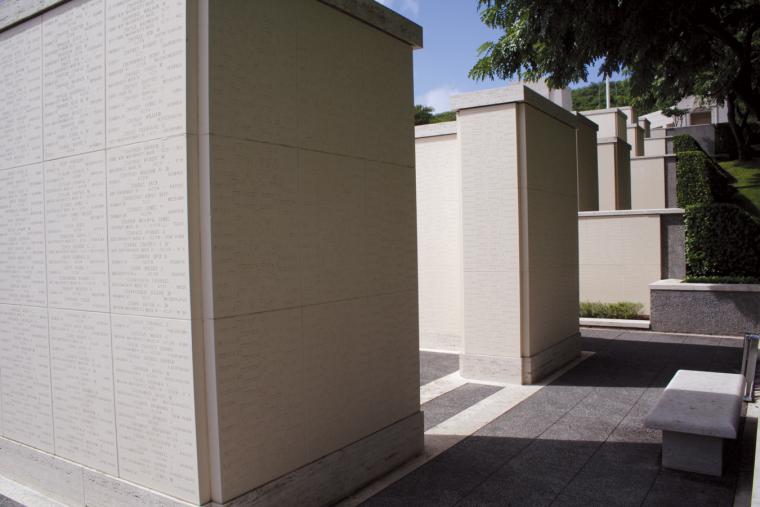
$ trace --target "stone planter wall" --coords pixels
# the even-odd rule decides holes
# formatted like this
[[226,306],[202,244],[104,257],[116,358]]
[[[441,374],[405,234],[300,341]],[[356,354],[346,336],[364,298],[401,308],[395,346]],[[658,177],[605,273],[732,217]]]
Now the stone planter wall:
[[651,327],[652,331],[704,334],[733,335],[742,335],[746,332],[760,332],[760,284],[717,284],[683,283],[679,280],[669,279],[650,284],[651,310]]

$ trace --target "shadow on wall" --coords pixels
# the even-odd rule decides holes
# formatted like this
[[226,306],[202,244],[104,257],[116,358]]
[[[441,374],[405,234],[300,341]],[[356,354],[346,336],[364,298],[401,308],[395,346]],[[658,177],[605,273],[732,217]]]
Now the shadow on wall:
[[[748,322],[755,321],[759,318],[760,312],[760,303],[757,297],[754,297],[756,293],[747,293],[747,297],[741,297],[742,293],[730,292],[722,292],[716,291],[714,294],[715,299],[724,304],[730,305],[740,314],[747,319]],[[760,329],[746,329],[745,332],[760,332]]]

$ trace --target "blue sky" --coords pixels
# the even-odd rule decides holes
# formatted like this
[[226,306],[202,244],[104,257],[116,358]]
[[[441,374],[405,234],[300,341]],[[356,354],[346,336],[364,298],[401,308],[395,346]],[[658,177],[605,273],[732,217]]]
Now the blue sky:
[[[415,103],[433,106],[438,113],[449,109],[448,98],[450,94],[494,87],[505,84],[505,81],[492,81],[476,82],[466,76],[477,59],[477,49],[484,41],[496,39],[498,33],[487,28],[480,20],[476,0],[377,0],[422,26],[424,31],[424,48],[414,52]],[[589,73],[589,82],[601,81],[594,70]]]

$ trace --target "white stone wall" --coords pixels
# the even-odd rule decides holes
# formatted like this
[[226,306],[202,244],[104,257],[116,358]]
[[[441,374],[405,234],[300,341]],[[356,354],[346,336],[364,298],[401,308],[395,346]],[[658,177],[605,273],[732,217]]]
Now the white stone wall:
[[631,209],[659,209],[667,207],[666,182],[666,156],[655,156],[653,157],[632,157],[630,162],[631,172]]
[[462,110],[458,114],[461,136],[462,174],[463,238],[465,352],[469,355],[521,358],[520,216],[519,211],[517,123],[517,105],[513,103],[504,105]]
[[208,381],[216,403],[210,404],[211,439],[220,443],[212,452],[212,496],[216,501],[229,500],[383,429],[419,410],[417,280],[412,67],[411,46],[317,1],[259,2],[225,0],[209,3],[209,73],[208,162],[209,212],[207,270],[214,275],[204,287],[208,351],[214,366]]
[[190,222],[188,177],[195,147],[188,124],[187,57],[188,19],[184,0],[73,0],[0,34],[0,254],[0,436],[190,502],[203,501],[199,448],[207,446],[196,426],[197,401],[193,363],[193,307],[190,288]]
[[454,134],[416,138],[416,150],[417,217],[419,289],[420,339],[421,348],[435,349],[461,352],[463,335],[462,256],[461,175],[458,137]]
[[625,301],[642,303],[644,315],[649,313],[649,284],[661,279],[661,234],[660,215],[656,213],[650,214],[624,212],[584,213],[579,218],[579,245],[580,301],[597,301],[611,303]]

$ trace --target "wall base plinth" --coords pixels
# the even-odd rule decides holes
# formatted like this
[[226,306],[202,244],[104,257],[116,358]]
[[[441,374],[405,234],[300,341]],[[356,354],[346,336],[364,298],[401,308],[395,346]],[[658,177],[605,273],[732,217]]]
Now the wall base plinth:
[[579,333],[574,333],[553,346],[532,356],[519,358],[466,354],[460,355],[460,370],[462,377],[472,380],[513,384],[534,384],[579,357],[581,352],[581,339]]
[[[228,502],[222,503],[210,502],[207,507],[233,507],[289,505],[316,506],[328,505],[349,495],[362,486],[381,476],[423,451],[423,412],[418,412],[354,443]],[[121,507],[141,507],[147,505],[165,507],[186,507],[194,505],[139,486],[7,439],[0,438],[0,475],[34,490],[42,495],[65,504],[75,506],[85,505],[92,506],[117,505]]]

